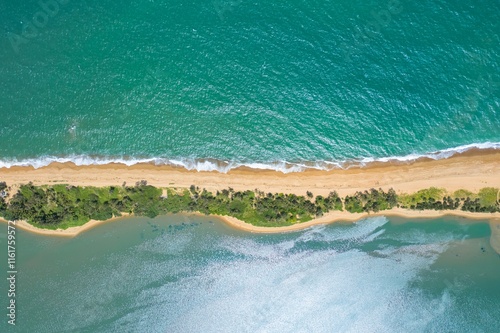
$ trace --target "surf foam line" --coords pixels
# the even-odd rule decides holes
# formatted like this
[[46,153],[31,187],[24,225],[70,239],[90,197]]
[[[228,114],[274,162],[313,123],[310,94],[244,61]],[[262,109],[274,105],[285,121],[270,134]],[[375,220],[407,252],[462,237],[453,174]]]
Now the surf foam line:
[[340,161],[313,161],[291,162],[286,161],[266,162],[249,162],[227,161],[212,159],[192,159],[188,158],[178,159],[173,159],[157,157],[147,158],[121,157],[96,157],[84,155],[73,155],[60,157],[54,156],[45,156],[38,158],[18,159],[16,158],[0,159],[0,168],[9,168],[17,166],[32,167],[36,169],[46,166],[52,163],[66,163],[71,162],[78,166],[103,165],[114,163],[123,164],[129,166],[144,163],[158,165],[166,165],[184,168],[188,170],[205,171],[217,171],[221,173],[226,173],[233,169],[241,167],[247,167],[253,169],[278,171],[284,173],[302,172],[309,169],[321,170],[348,169],[352,167],[363,167],[370,163],[379,162],[409,162],[424,158],[436,160],[449,158],[456,154],[460,154],[473,149],[483,150],[492,149],[500,149],[500,142],[486,142],[484,143],[475,143],[423,154],[410,154],[403,156],[394,156],[377,158],[373,157]]

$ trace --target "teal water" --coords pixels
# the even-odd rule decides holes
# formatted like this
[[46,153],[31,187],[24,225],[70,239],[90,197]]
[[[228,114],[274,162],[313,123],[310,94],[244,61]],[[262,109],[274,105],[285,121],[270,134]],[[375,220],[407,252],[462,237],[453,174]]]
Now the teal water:
[[[405,160],[425,156],[440,159],[471,148],[500,148],[500,2],[495,0],[379,1],[281,1],[215,0],[211,1],[109,0],[24,1],[4,0],[0,2],[0,167],[27,164],[39,167],[55,160],[87,164],[117,161],[129,164],[145,161],[183,166],[190,169],[226,171],[239,165],[299,172],[307,167],[328,168],[395,158]],[[500,257],[489,245],[490,230],[487,223],[452,219],[421,221],[375,218],[354,224],[322,226],[295,233],[276,235],[253,235],[233,230],[213,219],[170,216],[154,219],[129,219],[95,228],[73,239],[43,237],[17,230],[17,327],[8,327],[5,316],[0,322],[0,332],[484,332],[500,332]],[[7,279],[0,279],[2,308],[6,306]],[[6,249],[6,226],[0,224],[0,248]],[[7,251],[0,251],[0,261],[6,263]]]
[[[299,171],[305,166],[328,168],[346,160],[363,161],[391,157],[410,158],[431,152],[453,149],[435,157],[447,157],[457,147],[477,145],[483,148],[500,146],[500,38],[499,34],[500,4],[497,0],[474,2],[459,0],[421,1],[320,1],[252,2],[244,0],[184,1],[153,1],[67,0],[64,5],[48,6],[45,16],[38,1],[6,1],[0,2],[0,165],[29,164],[40,166],[54,160],[73,160],[80,164],[149,160],[200,169],[227,168],[242,164]],[[296,168],[285,165],[283,161],[299,164]]]
[[[1,332],[307,332],[500,332],[500,257],[490,246],[490,228],[487,222],[473,222],[451,218],[419,221],[379,217],[366,219],[353,224],[339,224],[320,226],[289,234],[257,235],[237,231],[212,218],[176,216],[167,216],[152,220],[145,218],[131,218],[103,225],[71,239],[35,235],[18,230],[17,239],[17,326],[9,329],[4,318],[0,323]],[[6,247],[6,225],[2,223],[0,230],[0,247]],[[6,262],[6,251],[1,251],[1,261]],[[6,281],[1,279],[0,289],[5,291]]]

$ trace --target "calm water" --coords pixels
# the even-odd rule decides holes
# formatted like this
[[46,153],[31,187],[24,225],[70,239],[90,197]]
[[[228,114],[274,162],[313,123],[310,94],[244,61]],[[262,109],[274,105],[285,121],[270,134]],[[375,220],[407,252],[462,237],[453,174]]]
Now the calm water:
[[[500,256],[489,246],[490,228],[487,222],[468,223],[464,220],[443,219],[426,221],[403,220],[381,217],[365,219],[355,224],[320,226],[294,233],[274,235],[255,235],[234,230],[211,218],[168,216],[152,220],[144,218],[130,218],[96,228],[73,239],[46,237],[18,231],[18,324],[13,332],[306,332],[500,332]],[[6,247],[6,226],[2,224],[0,230],[0,247]],[[0,331],[6,332],[6,322],[1,320]],[[5,251],[1,251],[1,261],[6,262]],[[5,290],[5,280],[0,281],[1,290]]]
[[[44,16],[37,1],[4,0],[0,4],[0,134],[0,166],[24,163],[40,165],[54,159],[71,159],[81,164],[122,160],[156,159],[157,163],[173,163],[200,169],[220,167],[221,162],[274,164],[274,168],[285,168],[278,161],[317,163],[320,168],[332,165],[321,163],[419,154],[483,142],[490,146],[500,143],[500,37],[498,27],[500,20],[500,2],[496,0],[473,2],[464,0],[414,1],[401,0],[397,6],[389,6],[390,1],[329,0],[315,1],[295,0],[282,2],[235,0],[152,1],[70,0],[67,4],[47,9],[51,16]],[[205,159],[220,162],[215,164],[195,162]]]

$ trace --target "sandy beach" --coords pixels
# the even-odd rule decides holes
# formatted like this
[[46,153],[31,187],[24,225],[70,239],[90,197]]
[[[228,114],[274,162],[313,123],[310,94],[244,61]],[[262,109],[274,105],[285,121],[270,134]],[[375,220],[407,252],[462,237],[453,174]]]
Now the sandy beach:
[[[274,171],[239,168],[226,173],[189,171],[182,168],[144,164],[129,166],[118,164],[112,164],[100,166],[77,166],[72,163],[54,163],[42,168],[24,167],[0,168],[0,181],[6,181],[10,186],[31,182],[38,185],[59,183],[86,186],[99,186],[131,184],[143,179],[147,180],[149,184],[159,187],[188,187],[193,184],[211,191],[232,187],[236,190],[258,189],[267,192],[293,193],[303,196],[307,190],[317,194],[326,195],[334,189],[342,196],[374,187],[386,189],[394,188],[397,193],[409,193],[433,186],[443,188],[450,192],[460,189],[465,189],[475,192],[484,187],[500,187],[500,152],[493,150],[470,151],[442,160],[422,160],[409,163],[374,163],[366,167],[355,167],[345,170],[340,169],[328,171],[309,170],[304,172],[284,174]],[[221,217],[229,224],[240,229],[253,232],[286,232],[305,228],[318,224],[330,223],[336,221],[354,221],[370,216],[389,215],[413,218],[434,218],[445,215],[454,215],[469,218],[487,219],[500,217],[500,213],[471,213],[459,211],[417,211],[398,209],[373,214],[353,214],[346,212],[332,212],[309,222],[278,228],[256,227],[231,217]],[[34,227],[25,222],[18,222],[18,226],[30,231],[48,235],[75,236],[81,232],[106,222],[102,221],[91,221],[83,226],[69,228],[65,230],[47,230]]]
[[[20,220],[15,222],[15,226],[21,229],[34,233],[42,235],[53,236],[74,237],[81,233],[103,224],[124,219],[128,217],[128,214],[124,213],[123,212],[123,216],[117,217],[110,219],[102,221],[98,220],[91,220],[83,225],[79,226],[72,227],[65,229],[55,229],[57,230],[39,228],[25,221]],[[0,222],[6,223],[9,222],[0,217]]]
[[[267,227],[255,226],[230,216],[210,215],[217,218],[225,223],[237,229],[254,233],[278,233],[299,231],[316,225],[327,224],[338,222],[355,222],[369,217],[382,216],[394,216],[415,219],[427,219],[438,218],[444,216],[454,216],[477,220],[490,220],[492,231],[492,245],[496,250],[500,251],[500,213],[475,213],[460,211],[437,211],[433,210],[419,211],[396,208],[376,213],[350,213],[345,211],[341,212],[337,211],[328,213],[323,216],[304,223],[298,223],[293,225],[280,227]],[[38,228],[24,221],[16,221],[16,226],[22,229],[36,234],[53,236],[74,237],[86,231],[106,223],[113,222],[119,222],[132,216],[125,214],[121,217],[117,217],[104,221],[92,220],[81,226],[55,230]],[[185,215],[207,216],[199,213],[181,213]],[[0,218],[0,222],[8,223],[7,221]]]
[[477,220],[481,220],[500,219],[500,213],[475,213],[460,211],[441,211],[431,210],[419,211],[397,208],[392,209],[375,213],[357,213],[341,212],[337,211],[328,213],[321,217],[307,222],[295,224],[290,226],[278,227],[260,227],[249,224],[229,216],[220,216],[221,219],[233,227],[250,232],[257,233],[271,233],[292,232],[307,228],[315,225],[335,223],[336,222],[355,222],[369,217],[384,216],[394,216],[415,219],[429,219],[438,218],[444,216],[454,216]]
[[409,163],[373,163],[366,167],[355,167],[346,170],[338,169],[329,171],[309,170],[302,172],[284,174],[280,172],[245,168],[234,169],[225,174],[214,171],[208,172],[189,171],[183,168],[168,166],[158,166],[150,164],[138,164],[131,166],[120,164],[110,164],[99,166],[77,166],[72,163],[53,163],[48,166],[39,168],[25,167],[0,168],[0,181],[5,181],[10,185],[32,182],[37,185],[59,183],[86,186],[98,186],[121,185],[125,182],[130,185],[143,179],[147,180],[149,184],[159,187],[188,187],[193,184],[211,191],[232,187],[236,190],[258,189],[267,192],[293,193],[304,196],[308,190],[316,194],[326,195],[334,189],[342,196],[374,187],[386,189],[393,188],[399,193],[409,193],[432,186],[444,188],[451,192],[460,189],[476,191],[484,187],[500,187],[500,150],[474,150],[443,160],[421,160]]

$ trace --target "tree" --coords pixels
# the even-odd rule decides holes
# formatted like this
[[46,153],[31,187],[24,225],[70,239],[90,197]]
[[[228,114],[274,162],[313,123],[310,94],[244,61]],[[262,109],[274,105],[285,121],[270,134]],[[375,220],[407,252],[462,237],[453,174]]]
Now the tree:
[[147,180],[142,180],[135,183],[136,187],[145,186],[147,186]]

